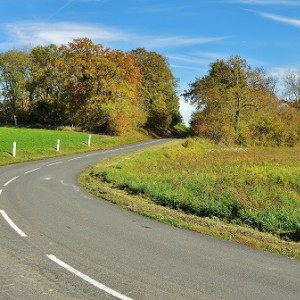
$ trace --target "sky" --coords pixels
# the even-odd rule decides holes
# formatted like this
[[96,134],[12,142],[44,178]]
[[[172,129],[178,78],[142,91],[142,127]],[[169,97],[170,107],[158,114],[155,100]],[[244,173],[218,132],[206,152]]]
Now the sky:
[[[179,82],[178,95],[188,88],[190,83],[206,75],[209,70],[209,65],[219,59],[227,59],[233,55],[239,55],[246,60],[252,68],[263,67],[267,73],[280,79],[289,70],[300,69],[300,0],[1,0],[0,17],[0,53],[13,49],[26,50],[38,45],[48,45],[52,43],[57,45],[66,44],[76,38],[90,38],[95,44],[101,44],[105,47],[127,51],[140,47],[162,54],[166,57],[173,73]],[[188,104],[180,97],[180,110],[185,122],[189,122],[191,114],[195,109]],[[279,84],[278,93],[281,89]]]

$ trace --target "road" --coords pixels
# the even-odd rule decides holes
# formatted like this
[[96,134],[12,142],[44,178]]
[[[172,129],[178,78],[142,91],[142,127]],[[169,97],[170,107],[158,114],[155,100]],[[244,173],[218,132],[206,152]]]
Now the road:
[[78,183],[78,176],[82,170],[102,159],[164,142],[163,139],[119,148],[30,163],[21,164],[0,168],[0,299],[173,299],[273,299],[300,299],[300,261],[266,253],[234,243],[175,228],[121,209],[105,201],[89,195],[82,191]]

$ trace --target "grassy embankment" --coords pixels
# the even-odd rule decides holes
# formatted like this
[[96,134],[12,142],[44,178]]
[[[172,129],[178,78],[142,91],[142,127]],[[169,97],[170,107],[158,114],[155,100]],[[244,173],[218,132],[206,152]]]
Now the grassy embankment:
[[[114,137],[102,135],[92,135],[91,146],[88,148],[88,134],[66,130],[56,130],[34,129],[4,127],[0,127],[0,165],[4,165],[33,160],[42,159],[70,154],[96,150],[109,148],[145,140],[150,138],[146,133],[136,131],[131,132],[120,137]],[[17,153],[16,157],[12,157],[12,145],[15,140],[17,144]],[[56,152],[56,147],[57,139],[60,139],[60,151]]]
[[109,200],[135,212],[184,228],[190,229],[207,234],[224,238],[255,247],[267,251],[300,258],[300,186],[299,182],[300,174],[299,162],[300,154],[300,148],[267,148],[234,149],[218,147],[202,140],[188,140],[175,141],[171,146],[158,148],[151,151],[132,154],[104,161],[86,171],[82,176],[81,180],[88,191]]

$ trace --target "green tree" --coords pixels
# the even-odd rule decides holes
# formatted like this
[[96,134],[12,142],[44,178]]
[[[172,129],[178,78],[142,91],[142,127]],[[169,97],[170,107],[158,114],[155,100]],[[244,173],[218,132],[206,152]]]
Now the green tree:
[[239,144],[243,143],[246,138],[247,130],[247,124],[250,118],[254,118],[257,111],[264,111],[275,108],[278,104],[274,91],[274,80],[266,75],[262,69],[253,69],[248,65],[247,61],[238,56],[232,56],[227,61],[219,60],[211,64],[208,75],[191,83],[189,90],[185,91],[183,95],[187,101],[197,105],[198,112],[194,114],[191,125],[193,130],[196,134],[200,134],[218,141],[230,142],[232,140]]
[[146,125],[149,127],[166,129],[171,125],[174,119],[178,118],[179,104],[179,98],[176,93],[176,88],[178,84],[171,71],[168,63],[165,57],[155,52],[149,52],[142,48],[138,48],[130,52],[134,55],[136,64],[140,69],[142,74],[142,87],[140,93],[140,99],[142,107],[146,111],[148,116]]
[[30,79],[29,64],[29,58],[28,54],[22,51],[12,50],[0,55],[0,97],[2,100],[2,109],[5,116],[6,122],[10,123],[14,118],[14,116],[23,119],[30,106],[29,98],[29,94],[27,90],[27,85]]
[[31,121],[41,124],[56,125],[62,125],[65,119],[65,105],[63,100],[61,84],[62,78],[60,73],[56,65],[60,54],[57,46],[53,44],[46,46],[38,46],[32,49],[30,55],[30,64],[31,80],[28,86],[32,103],[31,116]]

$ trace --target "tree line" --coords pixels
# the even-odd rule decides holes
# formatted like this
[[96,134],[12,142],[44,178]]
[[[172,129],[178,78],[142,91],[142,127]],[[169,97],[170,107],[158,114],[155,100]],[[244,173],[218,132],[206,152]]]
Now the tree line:
[[126,53],[120,50],[111,50],[93,42],[88,38],[83,39],[76,39],[66,45],[58,46],[54,44],[34,47],[30,51],[10,50],[0,54],[0,124],[10,124],[15,120],[19,123],[31,125],[74,126],[84,130],[114,134],[121,134],[138,127],[166,130],[182,120],[179,111],[179,98],[176,92],[178,84],[172,73],[165,57],[158,53],[139,48]]
[[197,106],[191,120],[191,130],[194,135],[211,139],[218,143],[230,144],[234,143],[243,145],[282,146],[280,145],[293,146],[300,143],[300,71],[291,71],[283,77],[285,99],[280,98],[276,92],[276,81],[261,68],[253,69],[246,60],[238,56],[233,56],[226,60],[218,60],[212,63],[207,75],[196,79],[183,94],[185,100]]

